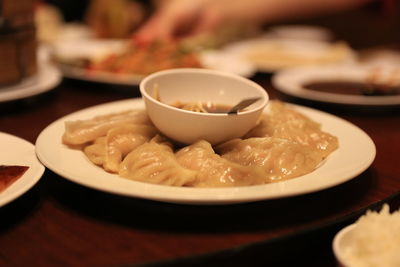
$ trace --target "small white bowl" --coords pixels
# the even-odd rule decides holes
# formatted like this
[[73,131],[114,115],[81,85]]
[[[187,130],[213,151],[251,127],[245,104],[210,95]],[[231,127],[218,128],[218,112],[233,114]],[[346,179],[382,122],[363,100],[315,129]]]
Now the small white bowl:
[[[140,84],[140,89],[149,117],[158,129],[166,136],[179,143],[190,144],[202,139],[208,141],[214,145],[235,138],[241,137],[254,127],[269,99],[267,92],[258,84],[240,76],[215,70],[182,68],[162,71],[154,73],[144,78]],[[254,97],[262,98],[243,111],[236,114],[203,113],[184,110],[171,106],[178,102],[188,103],[211,102],[216,104],[233,106],[243,99]],[[155,87],[157,86],[161,102],[153,97]]]
[[338,266],[345,267],[351,267],[344,256],[343,257],[344,253],[343,251],[347,249],[347,247],[352,245],[351,241],[352,233],[356,226],[356,224],[352,224],[340,230],[336,235],[335,235],[332,246],[335,257],[340,265]]

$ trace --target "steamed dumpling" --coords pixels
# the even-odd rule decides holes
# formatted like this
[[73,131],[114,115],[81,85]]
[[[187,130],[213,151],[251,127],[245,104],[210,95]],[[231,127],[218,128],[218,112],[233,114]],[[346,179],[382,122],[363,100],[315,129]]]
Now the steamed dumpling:
[[84,120],[70,121],[65,122],[65,131],[62,137],[63,143],[69,145],[79,145],[96,140],[98,137],[105,136],[111,128],[124,125],[128,123],[150,125],[152,125],[150,120],[144,110],[131,110],[122,112],[99,116],[95,117],[91,119]]
[[157,132],[156,128],[152,126],[129,124],[128,125],[120,126],[113,128],[108,131],[107,135],[97,138],[93,144],[86,146],[83,150],[85,154],[94,164],[102,166],[107,171],[115,173],[118,173],[120,164],[125,156],[134,149],[140,145],[150,140]]
[[292,141],[273,137],[263,137],[265,138],[234,139],[219,145],[216,149],[224,158],[234,162],[248,166],[259,166],[265,171],[269,181],[273,182],[280,180],[287,179],[303,175],[314,170],[323,159],[323,154],[319,150],[313,149],[309,146],[300,144]]
[[263,184],[296,177],[311,172],[320,165],[323,160],[339,146],[337,138],[321,130],[320,125],[302,114],[278,101],[271,101],[269,105],[269,112],[262,117],[258,125],[246,134],[245,139],[237,139],[231,140],[214,148],[207,141],[200,141],[180,149],[175,153],[172,143],[157,134],[158,132],[148,117],[145,110],[132,110],[95,117],[91,119],[65,122],[65,130],[62,139],[65,144],[71,147],[82,149],[90,161],[110,172],[117,173],[122,177],[133,180],[162,185],[200,187],[222,187],[245,186]]
[[129,153],[122,162],[120,166],[119,175],[125,178],[133,180],[156,184],[176,186],[185,186],[193,183],[196,178],[196,172],[183,167],[177,161],[170,144],[164,141],[158,136],[149,141],[141,145]]
[[321,151],[325,157],[338,148],[338,138],[321,130],[319,124],[313,121],[304,115],[288,107],[280,101],[272,101],[269,105],[270,112],[268,114],[264,115],[259,124],[254,128],[245,136],[246,138],[253,137],[275,137],[290,140],[301,144],[310,146]]
[[265,172],[260,168],[241,165],[220,157],[219,155],[215,153],[210,143],[204,141],[199,141],[176,152],[176,158],[181,165],[197,172],[197,179],[190,185],[196,187],[219,187],[242,186],[261,184],[266,183]]
[[94,143],[83,148],[83,151],[90,161],[97,165],[102,166],[105,160],[106,152],[106,138],[107,137],[103,136],[98,138],[93,142]]

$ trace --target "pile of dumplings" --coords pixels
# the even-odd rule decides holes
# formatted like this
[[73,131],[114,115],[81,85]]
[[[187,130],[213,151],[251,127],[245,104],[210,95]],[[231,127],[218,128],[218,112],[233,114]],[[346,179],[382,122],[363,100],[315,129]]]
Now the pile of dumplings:
[[173,186],[198,187],[228,187],[258,185],[285,180],[304,175],[313,171],[339,146],[337,137],[322,131],[320,125],[299,112],[278,101],[270,101],[269,111],[262,116],[258,125],[249,132],[241,139],[234,139],[218,145],[214,147],[204,139],[185,147],[179,147],[162,135],[151,122],[147,115],[145,110],[132,110],[99,116],[86,120],[69,121],[65,122],[65,130],[61,141],[72,149],[81,149],[90,161],[107,171],[128,179],[149,183]]

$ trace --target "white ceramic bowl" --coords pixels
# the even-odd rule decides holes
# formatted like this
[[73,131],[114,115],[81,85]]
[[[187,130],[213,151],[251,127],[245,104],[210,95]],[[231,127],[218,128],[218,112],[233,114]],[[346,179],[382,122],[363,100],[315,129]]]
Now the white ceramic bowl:
[[[268,102],[269,98],[265,90],[258,84],[243,77],[232,74],[219,71],[204,69],[173,69],[154,73],[146,77],[140,84],[140,90],[145,103],[148,114],[150,118],[158,129],[168,137],[180,143],[189,144],[201,139],[207,140],[212,144],[216,144],[245,135],[250,129],[254,127],[258,119]],[[250,98],[252,97],[261,97],[261,99],[254,103],[243,111],[233,115],[213,113],[203,113],[184,110],[171,106],[178,102],[190,103],[205,102],[212,102],[221,105],[234,105],[244,98]],[[156,100],[153,96],[155,87],[158,87],[159,94],[161,101]]]
[[351,240],[352,242],[351,236],[352,238],[352,232],[356,226],[356,224],[352,224],[340,230],[336,235],[335,235],[332,246],[334,254],[338,262],[339,266],[344,267],[351,267],[344,256],[344,250],[346,250],[348,246],[352,245]]

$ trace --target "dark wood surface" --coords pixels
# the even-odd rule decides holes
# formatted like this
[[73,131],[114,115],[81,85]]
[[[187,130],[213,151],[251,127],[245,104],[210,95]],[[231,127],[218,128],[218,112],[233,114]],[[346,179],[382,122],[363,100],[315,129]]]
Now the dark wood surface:
[[[353,222],[368,209],[379,209],[382,203],[388,202],[394,210],[400,207],[400,163],[398,154],[400,150],[400,107],[390,108],[367,108],[324,104],[296,99],[280,94],[271,86],[269,74],[259,74],[252,78],[266,88],[272,99],[279,99],[323,110],[345,119],[363,129],[376,144],[377,152],[375,161],[366,171],[348,182],[323,191],[289,198],[225,206],[194,206],[170,204],[118,196],[86,188],[68,181],[47,169],[41,180],[28,192],[7,205],[0,208],[0,266],[218,266],[337,266],[331,247],[333,236],[343,227]],[[122,87],[68,80],[64,80],[58,87],[46,94],[14,102],[0,103],[0,131],[13,134],[34,143],[40,132],[50,123],[63,116],[86,107],[139,96],[138,87]],[[367,48],[372,45],[399,45],[398,26],[400,22],[398,15],[390,16],[385,13],[396,13],[400,8],[383,10],[379,7],[365,10],[358,10],[306,22],[330,27],[338,37],[347,41],[355,48]],[[8,153],[1,148],[0,153]]]
[[[348,120],[363,129],[375,142],[377,149],[377,157],[370,168],[349,182],[320,192],[282,199],[224,206],[193,206],[170,204],[113,195],[83,187],[68,181],[47,169],[36,186],[19,198],[0,209],[0,266],[126,266],[137,265],[160,266],[259,266],[291,266],[336,266],[331,247],[332,238],[340,228],[354,221],[368,208],[379,208],[383,202],[389,202],[394,209],[400,205],[400,164],[398,154],[400,150],[400,115],[399,108],[384,109],[379,107],[367,109],[308,102],[290,98],[279,93],[270,85],[270,74],[257,74],[253,79],[265,87],[272,99],[279,99],[321,109]],[[43,95],[0,105],[0,131],[13,134],[34,143],[40,132],[53,121],[72,112],[94,105],[139,96],[138,87],[122,87],[68,80],[64,80],[57,88]]]

